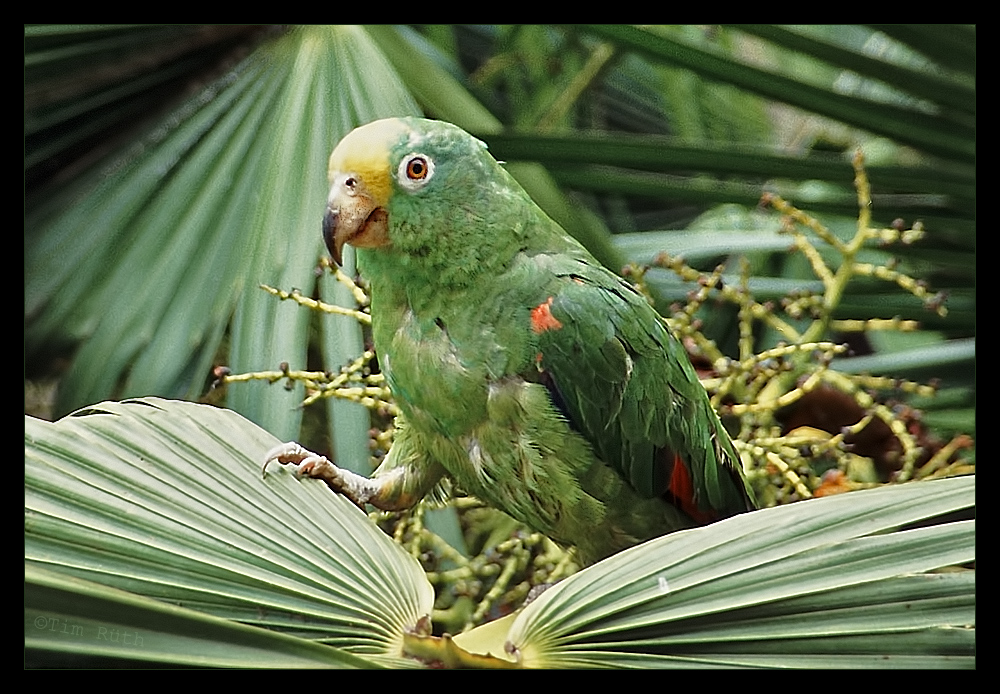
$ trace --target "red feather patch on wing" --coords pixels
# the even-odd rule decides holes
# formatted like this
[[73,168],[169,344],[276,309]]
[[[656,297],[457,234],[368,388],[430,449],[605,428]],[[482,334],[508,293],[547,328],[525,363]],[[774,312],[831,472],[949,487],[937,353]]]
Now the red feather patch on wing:
[[716,513],[700,511],[694,498],[693,482],[686,464],[679,455],[675,455],[668,491],[672,496],[676,505],[699,524],[707,524],[717,519]]
[[562,323],[555,318],[551,311],[551,307],[554,297],[550,296],[547,301],[540,304],[531,310],[531,320],[532,328],[535,333],[541,333],[550,330],[559,329],[563,327]]

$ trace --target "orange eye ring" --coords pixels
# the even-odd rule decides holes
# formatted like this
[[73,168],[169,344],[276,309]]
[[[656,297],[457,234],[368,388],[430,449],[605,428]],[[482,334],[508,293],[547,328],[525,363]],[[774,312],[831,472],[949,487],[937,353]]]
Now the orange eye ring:
[[406,165],[406,176],[412,181],[420,181],[426,178],[429,172],[429,168],[427,160],[418,156],[409,160]]

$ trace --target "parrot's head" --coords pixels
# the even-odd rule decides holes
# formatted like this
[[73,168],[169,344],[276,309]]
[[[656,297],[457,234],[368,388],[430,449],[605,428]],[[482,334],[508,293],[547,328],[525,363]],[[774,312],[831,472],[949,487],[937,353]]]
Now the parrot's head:
[[438,249],[460,239],[447,239],[448,229],[468,225],[482,210],[476,212],[485,183],[507,179],[504,172],[498,180],[499,165],[488,153],[484,144],[456,126],[444,122],[414,118],[391,118],[372,122],[357,128],[342,139],[330,157],[328,173],[331,187],[323,224],[324,240],[334,260],[340,265],[344,243],[364,250],[391,246],[412,254],[425,253],[431,245]]

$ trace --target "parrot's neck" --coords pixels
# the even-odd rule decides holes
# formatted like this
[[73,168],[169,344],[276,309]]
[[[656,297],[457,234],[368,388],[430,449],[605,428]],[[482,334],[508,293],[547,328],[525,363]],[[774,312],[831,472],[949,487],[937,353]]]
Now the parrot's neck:
[[[501,282],[520,257],[551,253],[560,253],[583,258],[590,258],[585,250],[536,207],[536,214],[528,218],[509,218],[499,213],[490,219],[452,220],[445,224],[426,224],[412,230],[405,229],[393,230],[392,235],[399,239],[388,246],[370,249],[357,248],[357,265],[376,293],[380,287],[398,286],[410,292],[416,289],[425,289],[429,292],[447,294],[463,292]],[[484,228],[474,233],[465,233],[467,228],[477,222],[482,223]]]
[[358,268],[374,287],[399,284],[409,288],[420,287],[447,292],[462,290],[486,278],[502,274],[514,257],[516,249],[491,249],[469,244],[458,244],[445,253],[438,249],[401,252],[393,248],[358,249]]

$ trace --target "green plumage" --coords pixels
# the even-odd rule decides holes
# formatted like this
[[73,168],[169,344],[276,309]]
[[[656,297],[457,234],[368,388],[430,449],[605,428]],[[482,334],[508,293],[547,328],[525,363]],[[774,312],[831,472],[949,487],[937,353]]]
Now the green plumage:
[[[333,177],[350,185],[372,173],[349,165],[357,150],[382,149],[374,159],[387,158],[385,179],[369,187],[388,186],[383,198],[371,194],[388,217],[384,231],[352,232],[360,271],[371,282],[373,335],[382,370],[403,413],[396,442],[376,476],[375,504],[394,508],[417,501],[446,474],[470,493],[561,542],[577,546],[586,560],[595,560],[653,536],[753,508],[752,496],[742,477],[739,460],[681,346],[649,304],[627,284],[600,265],[536,205],[479,141],[450,124],[417,119],[387,121],[361,144],[345,139]],[[331,205],[328,242],[345,213]],[[686,470],[689,490],[680,493]]]

